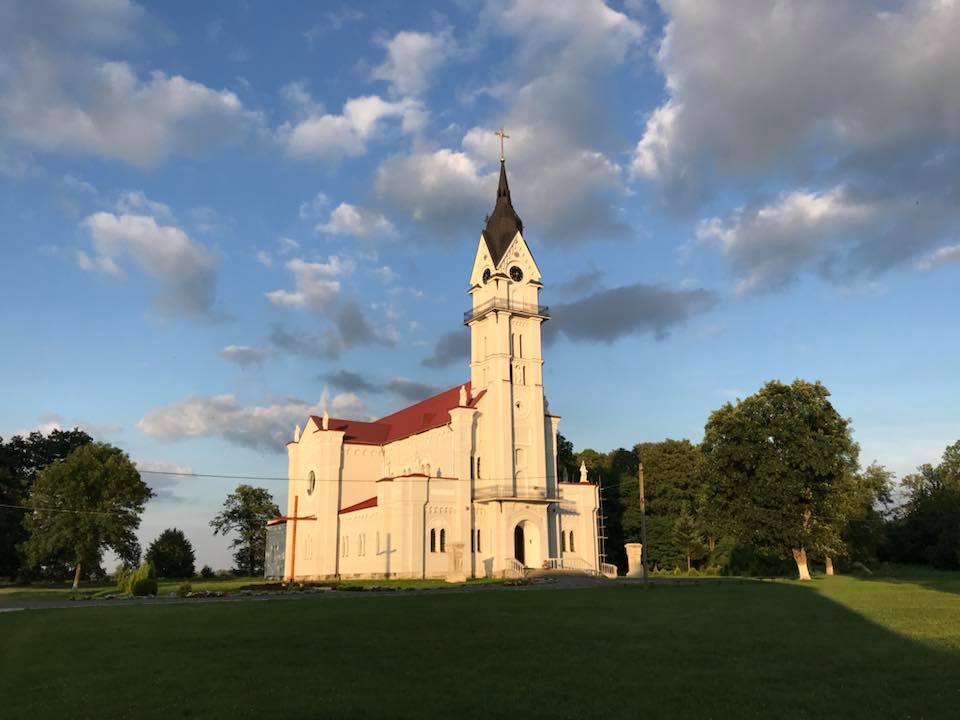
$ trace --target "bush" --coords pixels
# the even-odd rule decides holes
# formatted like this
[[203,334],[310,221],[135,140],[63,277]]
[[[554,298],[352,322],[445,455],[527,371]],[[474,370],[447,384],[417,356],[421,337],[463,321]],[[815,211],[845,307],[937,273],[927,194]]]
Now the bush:
[[158,592],[158,584],[155,578],[149,577],[148,577],[135,580],[131,588],[133,596],[137,597],[152,596],[156,596]]
[[182,598],[186,597],[192,590],[192,587],[190,583],[186,582],[181,584],[176,591],[177,597]]
[[[135,585],[142,580],[151,579],[155,577],[153,566],[149,562],[143,564],[135,570],[131,570],[125,567],[118,568],[116,574],[118,590],[122,593],[133,593]],[[157,594],[155,589],[153,594]]]
[[216,575],[213,569],[208,565],[204,565],[200,572],[200,577],[206,579],[213,579]]

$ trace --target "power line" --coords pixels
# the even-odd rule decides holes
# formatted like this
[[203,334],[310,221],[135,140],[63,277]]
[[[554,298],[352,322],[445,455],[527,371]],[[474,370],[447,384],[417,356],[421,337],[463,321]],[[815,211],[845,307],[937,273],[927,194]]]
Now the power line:
[[78,514],[101,515],[124,515],[129,514],[124,512],[110,511],[98,511],[82,510],[62,508],[55,508],[4,504],[0,503],[0,508],[7,509],[15,509],[31,511],[50,512],[56,512]]

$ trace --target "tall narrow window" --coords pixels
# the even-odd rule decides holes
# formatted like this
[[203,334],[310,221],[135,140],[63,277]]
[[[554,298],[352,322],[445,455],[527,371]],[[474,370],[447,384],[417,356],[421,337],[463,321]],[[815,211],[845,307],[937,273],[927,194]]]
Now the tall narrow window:
[[566,536],[566,532],[562,530],[561,535],[561,546],[562,552],[566,552],[567,548]]
[[569,534],[569,540],[570,552],[575,552],[574,539],[574,534],[572,530],[571,530]]
[[308,481],[307,494],[312,495],[315,489],[316,483],[316,479],[315,474],[313,470],[309,471]]
[[443,553],[445,552],[445,529],[440,529],[440,552]]
[[430,552],[435,554],[436,550],[436,530],[431,528],[430,535]]
[[522,385],[526,385],[526,366],[522,367]]
[[481,467],[480,462],[481,464],[481,458],[477,456],[476,463],[476,475],[477,479],[481,479]]
[[476,550],[478,553],[482,551],[481,548],[481,534],[480,529],[477,529],[476,534]]
[[470,478],[471,480],[475,479],[475,465],[476,459],[472,456],[471,455],[470,466]]
[[522,337],[522,333],[518,336],[519,346],[519,357],[523,357]]

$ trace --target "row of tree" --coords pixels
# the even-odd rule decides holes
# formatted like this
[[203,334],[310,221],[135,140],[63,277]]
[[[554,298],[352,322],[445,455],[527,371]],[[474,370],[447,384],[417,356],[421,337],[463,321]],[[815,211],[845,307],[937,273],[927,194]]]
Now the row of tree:
[[602,486],[607,559],[625,569],[624,543],[640,541],[639,463],[644,463],[648,560],[661,569],[711,566],[715,570],[750,573],[783,573],[793,568],[803,578],[809,578],[809,560],[814,558],[832,572],[833,560],[871,564],[880,561],[926,563],[945,568],[960,568],[960,442],[948,448],[939,466],[923,465],[916,474],[903,479],[904,502],[893,504],[893,475],[881,465],[860,466],[858,445],[853,441],[851,423],[837,412],[824,385],[797,380],[789,385],[772,381],[748,398],[724,405],[709,416],[700,445],[684,440],[639,443],[631,450],[621,448],[604,454],[590,449],[575,454],[569,441],[559,441],[559,464],[572,474],[582,460]]
[[[47,435],[37,432],[0,441],[0,577],[57,579],[73,575],[75,588],[81,579],[105,575],[101,562],[106,551],[114,552],[128,569],[138,566],[142,552],[136,534],[145,505],[154,494],[124,451],[105,443],[95,442],[86,432],[76,429],[67,431],[55,430]],[[268,490],[241,484],[226,500],[222,510],[210,523],[214,534],[232,534],[236,570],[253,575],[263,571],[266,520],[280,513]],[[173,527],[161,533],[147,549],[146,559],[161,577],[193,577],[195,570],[194,548],[181,530]]]

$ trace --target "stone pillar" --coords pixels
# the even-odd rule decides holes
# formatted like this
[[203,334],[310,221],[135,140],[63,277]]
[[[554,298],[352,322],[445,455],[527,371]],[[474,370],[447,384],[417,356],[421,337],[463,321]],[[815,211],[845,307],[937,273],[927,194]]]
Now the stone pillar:
[[643,573],[642,558],[642,543],[626,543],[625,547],[628,563],[628,568],[627,577],[642,577]]

